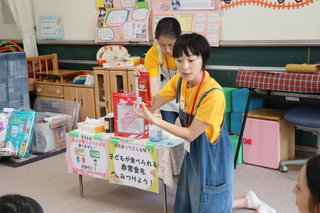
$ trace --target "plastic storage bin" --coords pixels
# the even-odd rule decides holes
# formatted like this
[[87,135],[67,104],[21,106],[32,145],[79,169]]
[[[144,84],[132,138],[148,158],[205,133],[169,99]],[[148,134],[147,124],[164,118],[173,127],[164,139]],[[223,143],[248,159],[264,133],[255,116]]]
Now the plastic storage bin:
[[70,120],[70,115],[67,115],[55,113],[40,113],[37,115],[46,115],[51,116],[47,118],[49,118],[58,117],[54,119],[53,120],[46,123],[36,123],[35,126],[35,140],[33,140],[32,146],[31,150],[37,152],[41,153],[45,153],[56,149],[62,148],[66,146],[66,137],[67,121]]
[[80,105],[79,103],[75,102],[60,100],[45,99],[37,98],[34,104],[34,108],[36,112],[50,113],[59,113],[64,114],[71,115],[71,120],[67,120],[67,127],[66,131],[68,132],[72,130],[77,128],[77,124],[79,115]]

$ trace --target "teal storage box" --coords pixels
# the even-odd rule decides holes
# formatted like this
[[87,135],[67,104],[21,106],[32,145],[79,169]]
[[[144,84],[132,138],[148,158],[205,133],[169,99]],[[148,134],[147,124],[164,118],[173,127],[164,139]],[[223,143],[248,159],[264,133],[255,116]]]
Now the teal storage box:
[[226,105],[225,112],[228,113],[232,111],[232,92],[236,90],[238,90],[238,88],[227,87],[223,87],[223,89],[226,101]]
[[[232,111],[235,112],[240,113],[244,113],[245,111],[246,106],[249,94],[249,89],[245,88],[241,88],[243,89],[239,89],[232,92]],[[252,98],[250,103],[249,110],[249,111],[253,109],[259,108],[263,108],[264,104],[264,99]]]
[[[232,145],[234,156],[235,158],[235,155],[238,143],[239,137],[240,136],[234,135],[229,135]],[[237,160],[236,164],[242,164],[243,162],[243,153],[242,144],[240,145],[240,149],[239,151]]]
[[240,135],[241,128],[242,126],[242,113],[232,112],[231,111],[230,117],[231,133],[236,135]]
[[225,113],[225,121],[227,128],[229,134],[231,132],[231,128],[230,115],[232,113],[229,112],[227,113]]

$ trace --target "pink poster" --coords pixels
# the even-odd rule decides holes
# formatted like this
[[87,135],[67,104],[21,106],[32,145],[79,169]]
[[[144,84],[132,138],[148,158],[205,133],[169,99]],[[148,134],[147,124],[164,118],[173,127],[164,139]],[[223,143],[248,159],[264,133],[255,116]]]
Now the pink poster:
[[138,41],[145,42],[150,40],[149,35],[149,18],[151,6],[150,0],[116,0],[96,0],[97,11],[98,9],[97,15],[96,22],[94,26],[94,42],[140,42]]
[[157,24],[159,20],[165,17],[174,17],[180,22],[182,29],[183,33],[188,33],[195,32],[201,34],[207,38],[209,42],[210,46],[219,46],[220,34],[220,0],[196,0],[198,1],[190,0],[154,0],[152,9],[153,15],[152,32],[154,32]]
[[100,134],[101,135],[88,134],[90,133],[82,134],[77,131],[70,131],[67,137],[67,150],[68,172],[71,173],[88,176],[104,179],[108,179],[108,174],[109,170],[108,165],[108,143],[109,139],[108,137],[104,137]]

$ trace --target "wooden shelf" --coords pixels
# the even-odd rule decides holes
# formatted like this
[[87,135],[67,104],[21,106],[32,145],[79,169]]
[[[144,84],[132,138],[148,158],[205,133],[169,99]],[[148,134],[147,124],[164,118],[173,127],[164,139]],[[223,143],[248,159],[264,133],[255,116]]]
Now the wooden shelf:
[[102,117],[109,113],[114,111],[113,110],[112,93],[130,93],[135,92],[135,81],[133,73],[135,67],[126,67],[106,68],[100,67],[93,67],[94,71],[94,75],[96,103],[96,111],[97,117]]

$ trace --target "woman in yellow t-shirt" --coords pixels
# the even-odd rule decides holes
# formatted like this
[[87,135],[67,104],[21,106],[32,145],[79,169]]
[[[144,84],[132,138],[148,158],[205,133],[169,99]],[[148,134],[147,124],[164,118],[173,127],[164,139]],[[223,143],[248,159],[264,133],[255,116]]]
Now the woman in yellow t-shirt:
[[[196,33],[181,35],[176,41],[173,48],[173,54],[179,73],[173,77],[169,81],[153,98],[153,104],[149,111],[143,102],[137,111],[134,105],[134,112],[140,117],[148,120],[150,124],[154,124],[167,131],[185,140],[185,147],[186,151],[180,173],[176,194],[174,213],[213,212],[223,212],[227,213],[232,212],[233,194],[233,178],[234,174],[233,153],[231,144],[226,126],[224,120],[225,99],[221,86],[204,69],[210,54],[211,49],[206,38]],[[169,123],[155,116],[151,112],[167,102],[173,100],[178,100],[179,104],[179,118],[181,126]]]
[[[209,58],[211,49],[205,37],[195,33],[181,35],[175,42],[172,53],[179,73],[173,76],[168,82],[153,98],[153,104],[149,111],[143,102],[139,110],[134,106],[135,113],[140,117],[179,137],[185,139],[185,146],[188,152],[185,156],[181,171],[176,195],[175,210],[176,213],[201,212],[231,212],[231,208],[250,208],[255,209],[260,213],[273,213],[275,210],[263,202],[250,190],[245,196],[233,199],[233,153],[228,133],[224,121],[225,98],[221,87],[215,79],[211,78],[208,72],[204,70],[206,62]],[[164,104],[173,100],[177,100],[179,104],[179,122],[175,124],[171,124],[152,114],[157,109]]]
[[[157,41],[148,51],[146,55],[144,65],[139,65],[135,68],[137,72],[144,72],[148,71],[150,75],[151,92],[153,97],[159,90],[176,74],[177,70],[174,59],[172,53],[173,46],[176,40],[181,34],[181,29],[180,24],[175,18],[169,17],[161,19],[157,25],[155,32],[155,38]],[[175,101],[171,101],[166,104],[160,108],[160,113],[158,109],[156,109],[155,114],[160,114],[161,111],[162,119],[170,123],[174,123],[178,115],[178,105]]]

